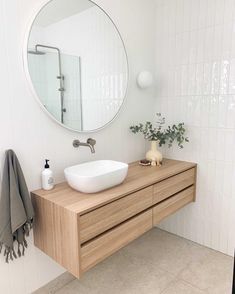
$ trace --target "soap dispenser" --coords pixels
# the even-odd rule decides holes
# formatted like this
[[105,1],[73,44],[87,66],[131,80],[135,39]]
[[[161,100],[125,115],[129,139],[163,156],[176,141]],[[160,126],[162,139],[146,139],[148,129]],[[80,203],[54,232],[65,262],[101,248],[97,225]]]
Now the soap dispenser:
[[47,159],[44,161],[46,162],[44,167],[46,168],[42,171],[42,188],[45,190],[49,190],[53,189],[54,185],[53,172],[52,172],[48,163],[50,161]]

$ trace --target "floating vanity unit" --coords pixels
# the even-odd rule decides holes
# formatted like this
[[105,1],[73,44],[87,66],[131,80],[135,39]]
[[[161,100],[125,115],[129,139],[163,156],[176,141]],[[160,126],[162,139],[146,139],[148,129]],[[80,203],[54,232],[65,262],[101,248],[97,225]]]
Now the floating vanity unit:
[[34,232],[34,242],[36,246],[68,270],[72,274],[78,278],[85,272],[101,261],[143,234],[166,217],[170,215],[189,203],[195,201],[196,177],[196,164],[180,161],[166,159],[161,167],[144,167],[134,163],[130,164],[127,179],[120,185],[95,194],[85,194],[74,190],[65,183],[58,184],[52,191],[39,190],[32,192],[32,198],[36,213]]

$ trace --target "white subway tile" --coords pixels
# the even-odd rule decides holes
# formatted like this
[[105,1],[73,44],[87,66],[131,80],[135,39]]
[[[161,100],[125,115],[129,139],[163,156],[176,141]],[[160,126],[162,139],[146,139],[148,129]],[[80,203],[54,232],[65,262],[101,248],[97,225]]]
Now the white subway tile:
[[201,63],[204,61],[204,57],[205,51],[204,53],[205,47],[205,39],[206,31],[204,29],[200,29],[198,32],[198,42],[197,59],[197,63]]
[[235,94],[235,59],[232,59],[230,64],[230,68],[229,83],[229,93],[231,94]]
[[192,6],[192,2],[189,0],[184,0],[183,5],[183,29],[184,31],[188,31],[190,27],[191,23]]
[[230,61],[226,59],[227,60],[223,60],[221,64],[221,71],[220,88],[220,93],[223,94],[228,94],[229,92],[229,79],[230,65]]
[[176,0],[176,13],[175,11],[176,15],[176,33],[181,32],[185,31],[183,29],[183,10],[184,12],[183,8],[184,0]]
[[186,95],[188,94],[189,78],[189,69],[187,65],[182,65],[181,68],[181,95]]
[[216,60],[220,60],[222,55],[222,49],[223,31],[223,26],[221,25],[216,25],[214,28],[214,37],[212,53],[213,54],[213,58],[216,62]]
[[234,0],[225,0],[224,11],[224,23],[231,23],[233,21],[234,13],[235,4]]
[[209,27],[213,27],[215,23],[215,16],[216,10],[215,1],[217,0],[208,0],[207,15],[206,26]]
[[203,88],[204,72],[204,65],[203,63],[199,63],[197,64],[196,65],[196,94],[199,95],[203,93]]
[[[230,95],[231,96],[228,96],[227,113],[227,128],[235,129],[235,97],[234,95]],[[235,143],[234,141],[233,143]],[[231,146],[233,146],[232,144]]]
[[199,23],[199,15],[200,1],[191,0],[191,18],[189,30],[192,31],[198,29]]
[[203,79],[203,94],[206,95],[210,95],[212,92],[212,64],[210,63],[204,63],[204,67],[203,74],[204,74]]
[[192,30],[190,31],[189,42],[189,62],[190,64],[195,63],[197,62],[197,58],[198,42],[198,31],[196,30]]
[[[232,255],[234,250],[235,238],[234,228],[235,214],[235,156],[234,150],[235,145],[235,25],[234,0],[176,0],[173,5],[171,1],[167,1],[168,8],[172,5],[170,15],[175,9],[175,19],[176,23],[175,36],[171,27],[171,38],[175,38],[175,51],[172,55],[169,44],[165,40],[162,50],[165,54],[157,56],[161,60],[167,60],[168,76],[167,90],[169,96],[164,98],[162,105],[169,122],[174,122],[178,120],[185,122],[190,141],[182,151],[174,147],[170,150],[166,149],[164,152],[166,156],[198,162],[197,202],[163,222],[161,226],[165,229],[182,235],[195,241],[226,253]],[[174,73],[174,87],[172,87],[172,77],[171,68]]]
[[229,59],[231,55],[232,45],[232,41],[231,37],[233,29],[233,27],[232,23],[225,23],[223,26],[222,46],[222,58],[226,60],[230,60]]
[[203,128],[207,128],[209,126],[210,112],[210,101],[209,96],[199,96],[201,100],[200,107],[200,126]]
[[196,64],[190,64],[188,68],[188,95],[196,95]]
[[[235,22],[234,20],[232,24],[231,39],[231,59],[234,59],[235,57]],[[235,16],[234,19],[235,21]]]
[[224,14],[225,4],[225,0],[214,0],[215,6],[215,25],[219,25],[223,24],[224,20]]
[[199,28],[205,28],[207,23],[207,18],[208,4],[208,0],[199,0],[200,4],[199,13]]
[[205,31],[205,37],[204,58],[204,62],[209,62],[214,60],[213,52],[214,44],[214,35],[215,30],[214,27],[208,27]]
[[219,107],[219,96],[215,95],[211,95],[209,101],[209,105],[208,122],[208,126],[212,128],[214,127],[214,128],[218,125]]
[[210,128],[209,130],[208,128],[207,139],[207,144],[206,148],[208,148],[208,153],[207,151],[208,156],[207,160],[219,160],[218,156],[217,155],[218,150],[220,150],[218,146],[219,134],[216,128]]
[[219,96],[218,114],[218,125],[216,125],[220,128],[226,128],[227,120],[228,103],[227,97],[222,95]]

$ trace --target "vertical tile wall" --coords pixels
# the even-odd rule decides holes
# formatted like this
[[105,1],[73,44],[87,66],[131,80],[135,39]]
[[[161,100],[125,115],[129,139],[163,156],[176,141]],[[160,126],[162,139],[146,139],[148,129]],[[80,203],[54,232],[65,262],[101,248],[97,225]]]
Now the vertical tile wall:
[[198,162],[198,179],[197,202],[184,209],[161,224],[162,228],[227,254],[233,255],[235,244],[235,11],[235,0],[168,0],[160,1],[156,0],[156,74],[157,82],[155,111],[163,113],[167,118],[168,123],[184,121],[187,127],[190,142],[183,150],[179,150],[175,147],[171,150],[164,150],[165,156]]

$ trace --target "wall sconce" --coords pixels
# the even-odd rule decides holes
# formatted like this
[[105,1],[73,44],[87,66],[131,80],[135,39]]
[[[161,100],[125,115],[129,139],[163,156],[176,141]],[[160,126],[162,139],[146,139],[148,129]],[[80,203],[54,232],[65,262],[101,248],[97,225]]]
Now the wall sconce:
[[137,83],[140,88],[143,89],[150,88],[148,87],[152,86],[153,82],[153,76],[151,72],[147,71],[143,71],[139,73],[137,77]]

